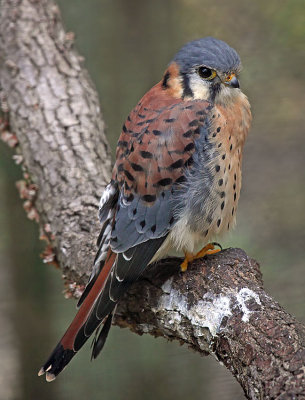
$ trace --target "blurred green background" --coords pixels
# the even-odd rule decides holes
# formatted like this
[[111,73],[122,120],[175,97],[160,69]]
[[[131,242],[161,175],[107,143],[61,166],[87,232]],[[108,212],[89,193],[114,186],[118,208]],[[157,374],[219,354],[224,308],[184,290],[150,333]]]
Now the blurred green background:
[[[210,35],[226,41],[240,53],[244,67],[241,78],[242,89],[249,96],[254,117],[253,125],[245,149],[243,168],[243,185],[236,230],[225,240],[224,246],[240,246],[260,262],[267,291],[300,320],[305,321],[305,285],[304,262],[305,224],[304,219],[305,203],[304,128],[305,124],[304,77],[304,47],[305,23],[304,4],[302,0],[287,1],[269,0],[216,0],[212,2],[204,0],[86,0],[60,0],[59,4],[67,31],[75,31],[77,48],[86,59],[85,63],[99,92],[109,140],[114,149],[123,122],[130,110],[150,87],[160,79],[167,64],[178,48],[189,40]],[[231,375],[211,357],[203,358],[176,344],[145,336],[139,337],[126,330],[113,328],[104,352],[94,363],[90,362],[89,345],[77,356],[62,375],[51,385],[35,375],[75,313],[75,301],[65,300],[62,295],[63,285],[60,272],[51,266],[44,265],[38,255],[44,246],[38,240],[38,226],[26,219],[14,183],[22,176],[20,170],[12,161],[12,152],[1,142],[0,147],[0,301],[0,400],[73,399],[172,399],[239,400],[245,397]]]

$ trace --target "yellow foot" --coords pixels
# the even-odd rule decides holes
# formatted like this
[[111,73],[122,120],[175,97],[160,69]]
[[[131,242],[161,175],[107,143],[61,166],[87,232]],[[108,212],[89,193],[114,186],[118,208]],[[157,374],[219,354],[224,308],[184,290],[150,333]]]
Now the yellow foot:
[[[202,248],[199,252],[194,255],[190,253],[186,252],[185,253],[185,258],[181,265],[180,265],[182,273],[183,272],[187,271],[188,265],[189,263],[196,259],[204,257],[205,255],[209,255],[214,254],[222,250],[221,246],[217,243],[209,243],[209,244]],[[220,247],[219,249],[215,249],[215,245],[216,245]]]

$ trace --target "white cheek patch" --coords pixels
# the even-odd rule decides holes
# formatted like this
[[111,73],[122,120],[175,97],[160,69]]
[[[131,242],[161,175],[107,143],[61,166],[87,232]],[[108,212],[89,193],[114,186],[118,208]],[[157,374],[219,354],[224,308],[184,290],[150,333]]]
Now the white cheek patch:
[[190,89],[192,90],[194,99],[203,100],[209,100],[210,96],[210,83],[209,83],[205,81],[196,74],[192,74],[190,77],[189,82]]

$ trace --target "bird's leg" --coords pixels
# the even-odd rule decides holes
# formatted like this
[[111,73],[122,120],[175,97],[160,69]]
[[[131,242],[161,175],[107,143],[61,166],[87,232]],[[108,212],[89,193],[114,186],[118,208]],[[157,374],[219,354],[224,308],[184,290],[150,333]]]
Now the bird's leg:
[[[181,265],[180,265],[182,273],[183,272],[187,271],[188,265],[189,263],[196,259],[204,257],[205,255],[209,255],[214,254],[222,250],[222,249],[221,245],[215,242],[208,244],[202,248],[199,252],[194,255],[191,253],[185,252],[185,258]],[[215,249],[215,245],[219,246],[220,248],[219,249]]]

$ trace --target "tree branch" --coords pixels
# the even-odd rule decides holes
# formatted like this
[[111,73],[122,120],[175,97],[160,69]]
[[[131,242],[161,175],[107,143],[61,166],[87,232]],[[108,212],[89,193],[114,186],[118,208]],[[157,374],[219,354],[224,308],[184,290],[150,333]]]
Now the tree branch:
[[[3,117],[1,128],[3,139],[16,149],[18,155],[14,158],[24,166],[24,180],[18,184],[29,217],[39,221],[43,236],[50,244],[44,259],[51,262],[55,256],[69,282],[71,291],[84,284],[92,263],[99,226],[96,214],[100,195],[110,176],[110,154],[96,92],[72,44],[73,35],[64,33],[57,6],[50,0],[2,0],[0,27],[0,49],[1,53],[0,80]],[[135,284],[120,303],[115,323],[123,327],[128,327],[139,334],[146,333],[178,340],[202,354],[211,354],[228,368],[240,383],[248,399],[305,399],[305,375],[305,328],[286,312],[264,291],[258,264],[241,250],[230,249],[193,263],[185,274],[179,273],[179,260],[171,259],[160,262],[140,281]]]
[[[20,195],[26,200],[25,207],[31,218],[39,220],[43,236],[48,238],[59,263],[65,274],[72,280],[77,280],[91,268],[99,226],[96,216],[99,198],[110,177],[110,152],[104,133],[104,126],[100,110],[98,97],[86,71],[81,65],[82,59],[73,49],[72,43],[73,35],[65,33],[60,20],[59,9],[52,1],[42,0],[3,0],[1,8],[1,25],[0,29],[1,49],[1,77],[0,85],[8,105],[11,131],[16,134],[26,170],[25,180],[19,183]],[[53,255],[47,254],[48,260]],[[3,134],[5,139],[10,135]]]

